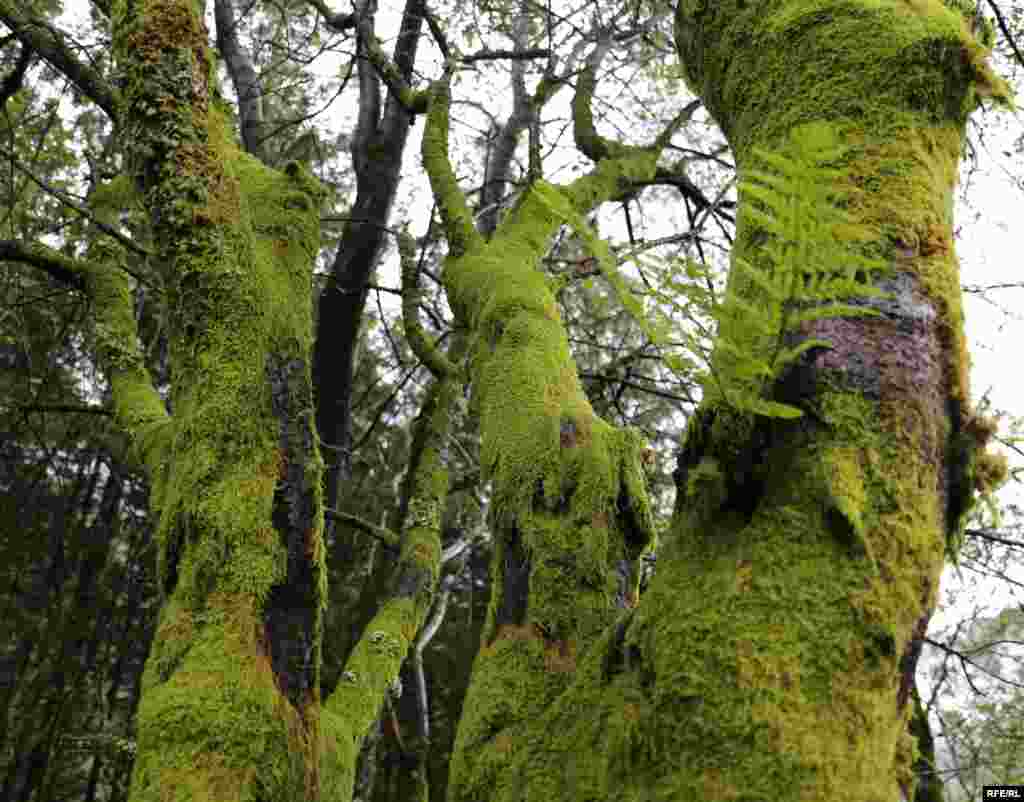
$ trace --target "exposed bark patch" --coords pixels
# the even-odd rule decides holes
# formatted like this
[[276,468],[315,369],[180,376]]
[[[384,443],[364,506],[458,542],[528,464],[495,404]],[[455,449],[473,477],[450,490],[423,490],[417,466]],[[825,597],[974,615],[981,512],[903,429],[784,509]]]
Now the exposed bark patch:
[[850,303],[877,311],[877,316],[858,318],[829,318],[802,324],[800,338],[820,338],[830,343],[830,348],[813,350],[792,367],[780,383],[779,391],[787,401],[815,395],[825,384],[858,392],[866,399],[882,402],[884,418],[894,436],[918,442],[923,463],[936,466],[944,464],[947,432],[942,431],[949,404],[948,359],[944,354],[944,340],[935,303],[925,293],[918,278],[909,272],[899,272],[878,281],[877,287],[891,297],[855,300]]
[[502,551],[499,602],[496,610],[494,623],[496,630],[505,625],[522,626],[526,620],[530,586],[531,559],[526,550],[518,527],[512,525],[501,532],[502,542],[501,547]]
[[[899,686],[897,694],[897,710],[902,711],[911,697],[915,685],[916,669],[931,616],[933,611],[930,606],[918,621],[901,657],[899,667]],[[930,603],[930,592],[925,594],[925,602]]]
[[275,490],[272,519],[274,527],[287,553],[287,572],[284,582],[272,587],[264,606],[264,619],[271,664],[279,687],[295,707],[301,710],[316,694],[319,573],[313,554],[318,530],[316,492],[311,479],[320,476],[318,471],[309,472],[309,463],[315,459],[315,434],[312,427],[312,399],[306,363],[301,359],[271,355],[266,370],[273,414],[279,423],[279,473]]

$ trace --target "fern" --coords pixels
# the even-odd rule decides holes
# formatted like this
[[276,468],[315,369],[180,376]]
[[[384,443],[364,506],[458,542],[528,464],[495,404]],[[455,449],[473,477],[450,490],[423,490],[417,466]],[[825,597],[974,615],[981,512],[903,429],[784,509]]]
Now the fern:
[[[625,256],[640,268],[662,272],[661,286],[636,293],[632,281],[619,272],[612,252],[553,185],[534,186],[544,204],[574,229],[601,265],[603,275],[646,336],[660,348],[668,368],[692,379],[695,361],[707,365],[704,393],[736,409],[767,417],[796,418],[802,414],[798,407],[773,401],[769,396],[774,383],[786,368],[811,349],[830,347],[826,340],[799,337],[800,325],[825,318],[878,315],[864,300],[888,296],[873,285],[886,268],[882,261],[865,255],[871,234],[845,209],[856,199],[842,169],[827,165],[841,164],[846,152],[826,125],[813,124],[799,128],[780,152],[754,151],[756,167],[746,170],[741,185],[743,225],[752,227],[764,243],[751,260],[735,258],[725,298],[719,301],[706,267],[689,260],[659,261],[634,254]],[[703,345],[708,338],[692,331],[697,320],[711,320],[717,330],[711,354]],[[676,322],[682,316],[689,323],[682,325]]]
[[809,125],[797,131],[781,154],[756,149],[754,156],[759,165],[747,171],[742,185],[744,225],[751,225],[766,242],[752,261],[736,257],[725,302],[709,311],[719,326],[710,386],[727,404],[759,414],[775,417],[798,417],[800,409],[768,399],[771,386],[784,370],[810,349],[830,347],[826,340],[799,337],[800,325],[825,318],[871,316],[879,313],[862,301],[887,295],[873,285],[884,269],[884,262],[864,255],[871,234],[845,209],[855,196],[841,169],[826,166],[842,162],[847,149],[837,145],[830,129],[824,125]]

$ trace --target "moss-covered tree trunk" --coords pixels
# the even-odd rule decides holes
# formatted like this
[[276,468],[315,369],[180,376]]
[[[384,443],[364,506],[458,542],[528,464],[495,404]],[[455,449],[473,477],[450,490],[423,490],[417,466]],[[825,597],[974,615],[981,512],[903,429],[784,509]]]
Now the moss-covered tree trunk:
[[[304,797],[317,787],[320,622],[324,597],[320,460],[313,421],[309,358],[311,343],[311,268],[319,247],[319,188],[299,164],[277,173],[241,151],[218,99],[202,4],[191,0],[123,0],[112,5],[114,48],[122,81],[119,134],[127,166],[153,228],[156,264],[168,302],[172,376],[169,418],[157,415],[151,389],[141,381],[129,386],[108,357],[118,416],[134,435],[152,482],[151,503],[159,518],[160,578],[166,597],[143,681],[132,799]],[[112,346],[129,352],[133,331],[110,332]],[[147,415],[153,419],[140,428],[137,418]]]
[[[831,348],[810,350],[776,385],[773,399],[798,406],[805,414],[796,420],[763,419],[709,399],[691,420],[679,464],[677,509],[650,591],[580,661],[568,678],[543,614],[554,594],[575,595],[589,611],[588,595],[556,574],[600,552],[605,537],[592,522],[575,519],[533,467],[526,482],[516,482],[518,446],[505,443],[493,448],[497,498],[514,491],[512,511],[529,505],[530,517],[501,517],[495,620],[475,669],[452,773],[453,800],[896,800],[911,778],[913,758],[907,726],[916,647],[934,603],[947,540],[958,528],[970,494],[971,426],[951,209],[965,122],[979,95],[999,91],[961,2],[930,0],[774,0],[770,2],[681,0],[677,15],[677,44],[686,75],[729,138],[742,176],[756,148],[778,153],[798,127],[816,122],[848,146],[840,179],[857,190],[847,210],[871,232],[868,249],[887,263],[878,284],[889,297],[862,301],[880,314],[805,323],[800,335],[828,340]],[[572,385],[573,376],[531,387],[531,397],[507,406],[527,380],[516,371],[496,368],[479,373],[483,436],[533,407],[550,410],[550,434],[528,433],[536,443],[544,437],[576,443],[575,417],[553,388]],[[542,307],[527,319],[519,301],[504,326],[488,319],[489,355],[532,340],[547,322]],[[742,212],[733,257],[763,264],[768,233]],[[521,371],[533,379],[552,352],[523,354]],[[733,279],[732,289],[757,305],[756,292]],[[808,273],[844,269],[840,263],[804,265]],[[572,544],[561,557],[548,557],[551,542]],[[566,631],[565,621],[553,620],[552,632]]]
[[[440,566],[439,509],[448,481],[438,455],[455,380],[439,381],[434,398],[440,412],[428,417],[410,486],[410,512],[400,539],[394,586],[353,652],[340,687],[320,708],[321,620],[326,597],[323,542],[322,467],[315,426],[310,367],[312,343],[312,270],[319,248],[319,186],[302,165],[293,162],[277,172],[240,150],[228,115],[219,102],[201,0],[114,0],[110,14],[120,85],[114,112],[132,193],[146,211],[153,231],[152,281],[165,291],[170,337],[171,384],[168,406],[153,387],[140,352],[122,254],[102,242],[82,261],[65,258],[44,246],[18,247],[14,257],[34,263],[87,293],[93,301],[97,354],[110,380],[117,419],[131,437],[135,455],[148,472],[159,543],[159,578],[165,598],[143,681],[131,799],[241,800],[349,799],[359,742],[372,723],[430,604]],[[125,203],[111,188],[97,193],[96,214],[103,215]]]

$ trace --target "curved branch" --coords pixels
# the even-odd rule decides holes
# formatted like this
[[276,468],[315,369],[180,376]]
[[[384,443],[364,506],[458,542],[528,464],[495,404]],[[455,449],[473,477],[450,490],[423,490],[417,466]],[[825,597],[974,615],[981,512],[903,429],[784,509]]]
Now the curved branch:
[[55,279],[81,292],[86,292],[84,275],[91,267],[40,244],[32,244],[9,240],[0,240],[0,261],[9,261],[29,265],[45,272]]
[[306,0],[307,4],[319,12],[324,18],[325,24],[332,30],[339,33],[357,26],[357,17],[355,13],[344,14],[335,12],[329,8],[323,0]]
[[[51,186],[22,165],[15,154],[0,145],[0,154],[10,159],[13,166],[22,173],[45,192],[69,207],[100,230],[112,237],[132,252],[147,258],[151,253],[120,232],[112,226],[96,218],[93,214],[62,192]],[[145,283],[144,279],[140,276],[130,273],[135,278],[141,282]]]
[[82,62],[67,44],[62,33],[47,22],[26,12],[25,5],[21,0],[0,0],[0,20],[9,27],[18,39],[71,81],[77,89],[96,103],[110,119],[116,121],[118,100],[117,94],[101,75],[90,66]]
[[116,420],[132,440],[134,454],[152,477],[158,470],[162,460],[162,439],[158,435],[170,418],[147,370],[139,339],[130,290],[125,277],[120,271],[98,262],[72,259],[43,244],[0,240],[0,259],[32,265],[81,291],[91,300],[94,312],[93,331],[99,361],[110,382]]
[[422,160],[429,179],[433,194],[440,211],[451,254],[455,256],[463,255],[470,248],[484,243],[473,224],[465,193],[459,186],[449,157],[450,72],[446,71],[445,77],[434,83],[430,93],[429,109],[422,141]]
[[403,322],[408,343],[416,356],[424,363],[434,376],[440,379],[454,374],[455,368],[434,342],[429,341],[418,317],[418,310],[420,299],[420,291],[418,281],[418,267],[415,257],[415,240],[405,230],[398,234],[398,247],[401,264],[402,296],[402,308]]
[[659,133],[651,145],[629,145],[603,137],[597,131],[593,116],[592,103],[596,87],[596,72],[611,43],[605,38],[593,50],[577,82],[577,89],[573,99],[574,138],[578,149],[598,164],[596,168],[567,187],[566,192],[579,213],[587,213],[603,202],[626,199],[647,184],[668,182],[669,177],[685,194],[683,180],[667,170],[659,170],[657,162],[672,137],[692,116],[701,105],[699,101],[691,102]]
[[572,103],[574,141],[579,151],[595,162],[621,155],[625,146],[600,136],[597,132],[593,116],[592,103],[597,84],[596,74],[601,62],[611,46],[611,41],[605,38],[596,46],[587,59],[586,65],[577,80],[577,86]]

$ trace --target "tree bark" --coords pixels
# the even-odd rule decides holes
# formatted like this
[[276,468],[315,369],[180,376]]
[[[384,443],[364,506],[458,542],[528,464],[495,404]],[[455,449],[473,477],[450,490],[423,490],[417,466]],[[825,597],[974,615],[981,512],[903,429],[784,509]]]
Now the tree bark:
[[[690,800],[694,799],[895,800],[914,774],[907,723],[916,639],[934,603],[947,539],[963,522],[958,441],[970,418],[957,263],[952,248],[952,197],[966,118],[981,95],[1001,92],[957,3],[684,0],[678,5],[675,35],[686,76],[731,141],[741,176],[753,165],[755,148],[778,154],[799,127],[817,123],[848,146],[840,180],[859,191],[848,211],[873,233],[867,248],[889,265],[877,284],[889,297],[861,301],[878,315],[804,323],[800,336],[827,339],[831,348],[808,352],[774,387],[774,400],[799,406],[804,414],[796,420],[763,418],[708,399],[690,421],[677,473],[678,505],[650,589],[635,611],[626,611],[564,679],[564,660],[544,659],[552,644],[527,645],[539,636],[535,611],[547,603],[540,572],[547,555],[524,526],[501,528],[493,622],[475,669],[452,771],[453,800]],[[741,212],[733,258],[763,263],[769,233]],[[597,533],[575,521],[559,536],[572,544],[575,564],[598,542]],[[486,434],[509,410],[484,404],[480,429]],[[501,501],[500,476],[516,452],[496,451],[496,501]],[[495,372],[485,392],[501,398],[513,392]],[[734,277],[729,289],[755,305],[758,297]],[[510,324],[492,334],[500,350],[512,341]],[[583,610],[587,595],[571,588]],[[814,264],[808,272],[843,268]]]

